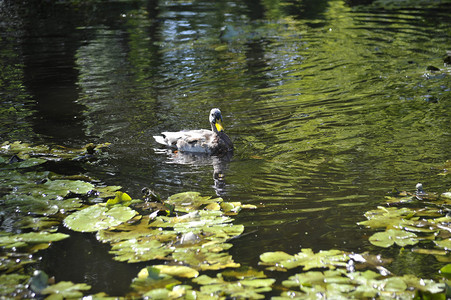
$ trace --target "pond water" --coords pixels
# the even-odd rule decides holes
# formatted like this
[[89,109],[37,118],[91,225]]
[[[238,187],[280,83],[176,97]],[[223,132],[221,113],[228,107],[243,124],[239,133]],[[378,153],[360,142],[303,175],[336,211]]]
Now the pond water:
[[[234,222],[244,225],[248,234],[236,240],[230,251],[236,261],[244,265],[256,265],[261,252],[281,250],[293,254],[303,248],[382,252],[367,241],[370,231],[355,224],[364,219],[363,213],[383,203],[383,197],[394,188],[413,191],[417,182],[422,182],[426,190],[441,192],[451,188],[451,177],[437,175],[450,155],[451,137],[451,90],[450,69],[443,60],[451,40],[451,3],[447,1],[379,2],[356,5],[355,1],[165,1],[149,0],[83,4],[77,1],[31,3],[11,1],[0,1],[0,129],[1,141],[16,140],[72,146],[110,142],[109,155],[94,165],[86,166],[86,172],[106,183],[120,185],[132,196],[139,199],[142,187],[151,187],[164,197],[183,191],[197,191],[204,195],[218,195],[227,200],[257,205],[258,209],[239,213]],[[61,279],[92,284],[96,290],[122,295],[141,266],[113,262],[107,248],[87,234],[75,234],[71,239],[59,243],[43,254],[42,268]],[[235,143],[235,153],[229,160],[169,153],[156,144],[152,136],[166,130],[209,128],[208,113],[213,106],[221,108],[227,133]],[[434,261],[425,258],[416,269],[417,274],[433,274]],[[394,265],[402,271],[412,262],[407,260]],[[384,255],[393,256],[400,250],[385,250]]]

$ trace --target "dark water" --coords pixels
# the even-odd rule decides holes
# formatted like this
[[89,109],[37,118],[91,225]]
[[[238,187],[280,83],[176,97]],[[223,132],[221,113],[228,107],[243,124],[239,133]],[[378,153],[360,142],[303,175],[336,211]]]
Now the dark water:
[[[236,219],[251,234],[235,241],[231,252],[238,263],[255,265],[261,252],[280,250],[295,254],[304,246],[315,250],[336,248],[353,251],[381,251],[367,243],[368,231],[356,225],[366,211],[384,202],[383,196],[393,188],[413,190],[417,182],[422,182],[426,189],[440,193],[450,188],[450,176],[436,176],[450,155],[451,137],[451,92],[450,67],[444,67],[443,60],[446,50],[451,50],[451,2],[417,2],[400,7],[396,2],[358,6],[352,1],[149,1],[96,3],[6,1],[0,2],[0,78],[1,140],[22,140],[48,144],[83,145],[89,142],[112,142],[108,156],[87,171],[108,184],[118,184],[137,199],[143,186],[151,186],[163,196],[190,190],[260,206],[256,211],[242,211]],[[94,289],[120,295],[125,293],[130,281],[120,279],[134,277],[141,266],[114,263],[104,247],[85,235],[76,235],[44,254],[43,267],[62,280],[84,281],[94,285]],[[165,130],[208,128],[208,113],[211,107],[221,107],[228,135],[235,141],[236,152],[230,162],[207,158],[166,155],[155,143],[151,136]],[[423,259],[414,272],[432,274],[434,261]],[[407,259],[392,266],[401,270],[412,263]],[[224,179],[214,182],[214,168],[219,169]],[[427,71],[427,66],[435,66],[442,71]]]

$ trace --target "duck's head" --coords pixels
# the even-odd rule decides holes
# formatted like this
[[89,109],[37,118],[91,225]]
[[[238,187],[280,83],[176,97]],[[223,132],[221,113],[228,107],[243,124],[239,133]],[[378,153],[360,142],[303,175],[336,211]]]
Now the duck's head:
[[213,131],[215,132],[219,132],[224,131],[224,128],[222,122],[222,118],[221,111],[217,108],[213,108],[210,112],[209,121],[210,119],[211,126]]

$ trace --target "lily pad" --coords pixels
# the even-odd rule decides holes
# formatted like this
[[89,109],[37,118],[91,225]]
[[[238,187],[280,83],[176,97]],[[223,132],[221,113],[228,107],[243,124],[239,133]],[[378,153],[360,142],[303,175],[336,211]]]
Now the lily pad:
[[185,192],[170,196],[165,202],[175,205],[179,211],[191,211],[200,209],[202,206],[214,203],[223,202],[222,198],[211,199],[211,197],[207,196],[202,196],[197,192]]
[[369,240],[373,245],[386,248],[391,246],[396,243],[399,246],[403,247],[409,245],[414,245],[418,243],[418,238],[416,234],[402,230],[394,229],[390,229],[383,232],[378,232],[372,235]]
[[72,214],[65,218],[64,223],[65,226],[72,230],[82,232],[93,232],[116,226],[133,218],[137,213],[137,212],[128,207],[114,207],[110,209],[104,206],[102,206],[98,205],[93,205]]
[[[172,257],[175,261],[179,261],[184,263],[196,269],[203,270],[216,270],[228,268],[236,268],[240,266],[240,264],[235,262],[230,254],[221,251],[228,249],[224,248],[225,244],[212,244],[208,245],[203,245],[200,249],[199,247],[183,248],[176,249],[172,255]],[[233,245],[229,244],[229,248]]]
[[174,250],[166,246],[166,245],[151,237],[146,238],[132,239],[123,241],[113,244],[112,248],[110,253],[115,255],[114,259],[118,261],[126,261],[130,263],[134,263],[158,259],[160,260],[165,259],[167,255],[171,254]]
[[434,242],[438,247],[443,248],[446,250],[451,250],[451,239],[444,239],[446,240],[434,241]]
[[199,275],[198,271],[192,268],[186,266],[166,265],[155,265],[151,267],[158,269],[159,270],[161,274],[165,274],[177,277],[191,278],[195,278]]
[[26,275],[14,274],[1,274],[0,277],[0,295],[5,296],[9,296],[14,299],[17,295],[15,292],[18,290],[24,290],[27,282],[29,278],[30,277]]
[[116,191],[115,194],[115,198],[113,199],[108,200],[106,204],[109,205],[113,205],[121,203],[130,203],[132,200],[132,198],[126,193],[120,191]]
[[94,189],[94,186],[90,183],[79,180],[49,180],[41,186],[39,194],[52,198],[59,196],[64,198],[70,193],[82,195],[86,194],[90,191]]
[[444,284],[418,278],[412,275],[396,276],[385,278],[379,274],[369,270],[362,272],[350,272],[345,269],[339,269],[322,272],[312,271],[291,276],[281,284],[286,287],[292,289],[298,289],[302,293],[296,292],[299,299],[316,299],[318,294],[327,299],[350,299],[389,298],[410,299],[415,296],[415,291],[427,292],[433,294],[441,293],[444,289]]
[[148,267],[141,270],[136,278],[133,279],[131,286],[133,289],[141,294],[145,294],[152,291],[155,297],[163,296],[168,295],[159,289],[167,289],[171,287],[181,283],[181,282],[175,279],[169,275],[160,273],[160,270],[152,267]]
[[202,275],[192,281],[200,285],[200,291],[202,295],[219,296],[230,298],[255,299],[262,299],[266,297],[261,294],[272,291],[271,285],[272,286],[276,280],[269,278],[247,279],[235,281],[228,281],[224,280],[221,274],[217,274],[217,278],[213,278],[206,275]]
[[15,272],[22,271],[25,265],[31,264],[37,262],[33,259],[32,259],[28,253],[21,254],[17,253],[11,253],[0,256],[0,271],[7,274]]
[[48,295],[50,299],[68,299],[81,298],[83,295],[83,291],[91,290],[91,286],[83,283],[79,284],[75,284],[71,282],[67,281],[62,281],[55,284],[47,287],[41,291],[41,294]]
[[261,263],[260,264],[283,269],[292,269],[303,265],[303,270],[308,270],[314,268],[325,268],[334,269],[337,267],[341,267],[346,266],[346,264],[350,259],[348,255],[345,252],[338,250],[319,251],[318,253],[314,253],[312,249],[306,248],[294,255],[290,255],[283,252],[269,252],[265,253],[260,256]]
[[448,264],[446,265],[440,269],[440,273],[445,277],[448,279],[451,279],[451,264]]
[[61,233],[36,232],[35,232],[28,233],[19,234],[11,235],[6,235],[0,236],[0,246],[7,248],[19,247],[23,247],[28,246],[32,244],[47,243],[59,241],[65,239],[69,237],[69,235]]
[[419,219],[417,218],[411,220],[416,214],[415,210],[407,208],[385,207],[380,206],[377,210],[371,210],[365,213],[365,217],[369,220],[358,222],[357,224],[369,227],[375,229],[381,228],[385,228],[402,227],[406,225],[414,225],[413,220]]

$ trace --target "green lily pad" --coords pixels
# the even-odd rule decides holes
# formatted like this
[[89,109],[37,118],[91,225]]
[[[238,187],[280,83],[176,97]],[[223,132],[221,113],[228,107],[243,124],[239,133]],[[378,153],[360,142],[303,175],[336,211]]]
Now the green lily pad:
[[30,277],[26,275],[14,274],[1,274],[0,277],[0,295],[5,296],[11,296],[11,298],[14,298],[18,295],[14,292],[24,290],[27,283]]
[[308,270],[314,268],[325,268],[334,269],[337,267],[341,267],[346,266],[346,264],[350,259],[348,255],[345,252],[338,250],[319,251],[318,253],[314,253],[311,249],[306,248],[294,255],[290,255],[283,252],[268,252],[261,255],[260,258],[262,265],[272,266],[283,269],[292,269],[303,265],[303,270]]
[[137,212],[128,207],[114,207],[110,209],[104,206],[97,205],[93,205],[74,213],[65,218],[64,223],[65,226],[72,230],[82,232],[94,232],[103,229],[105,229],[116,226],[133,218],[137,213]]
[[36,217],[26,216],[17,222],[16,225],[23,229],[32,229],[36,231],[38,230],[42,231],[43,230],[49,231],[49,229],[53,229],[52,228],[56,230],[56,226],[57,226],[61,223],[56,220],[48,217]]
[[446,250],[451,250],[451,239],[444,239],[446,240],[434,241],[434,242],[438,247],[443,248]]
[[[444,288],[444,284],[418,278],[412,275],[396,276],[385,278],[379,274],[369,270],[362,272],[350,272],[345,269],[339,269],[321,272],[312,271],[291,276],[286,280],[282,282],[283,286],[292,289],[298,289],[301,293],[293,291],[292,295],[297,294],[298,299],[316,299],[318,294],[327,299],[354,299],[387,298],[412,299],[417,291],[425,292],[435,294],[443,292]],[[286,295],[282,294],[280,300]]]
[[119,186],[100,186],[102,187],[97,187],[94,189],[98,192],[99,196],[99,197],[104,198],[115,197],[117,191],[121,189],[123,187]]
[[207,295],[212,297],[219,296],[231,298],[248,299],[261,299],[266,297],[261,294],[272,290],[271,286],[275,283],[275,279],[265,278],[249,279],[234,281],[227,281],[222,278],[221,274],[217,274],[217,278],[213,278],[206,275],[202,275],[192,281],[200,285],[201,285],[200,291],[202,295]]
[[410,274],[408,274],[401,277],[403,281],[404,281],[408,288],[412,289],[413,288],[420,291],[429,293],[434,294],[442,293],[445,289],[445,284],[442,282],[435,282],[434,280],[428,279],[422,279]]
[[369,240],[373,245],[386,248],[391,246],[396,243],[399,246],[403,247],[409,245],[414,245],[418,243],[418,239],[417,235],[411,232],[407,232],[403,230],[394,229],[390,229],[383,232],[378,232],[372,235]]
[[41,294],[48,295],[52,299],[70,299],[79,298],[83,297],[83,291],[91,290],[91,286],[83,283],[81,284],[75,284],[71,282],[67,281],[62,281],[55,284],[47,287],[41,291]]
[[451,264],[448,264],[446,265],[440,269],[440,273],[445,277],[448,279],[451,279]]
[[[197,247],[185,248],[179,248],[174,250],[172,257],[175,261],[180,261],[196,269],[203,270],[216,270],[228,268],[236,268],[240,266],[240,264],[235,262],[230,254],[221,251],[228,249],[223,247],[227,244],[212,244],[208,245],[204,244],[201,248]],[[228,246],[229,247],[233,246],[230,243]]]
[[170,196],[165,203],[167,203],[175,205],[179,211],[189,211],[198,210],[202,206],[207,205],[213,203],[218,203],[223,201],[222,198],[211,199],[211,197],[207,196],[200,196],[200,193],[196,192],[185,192]]
[[148,237],[146,238],[134,239],[126,240],[113,244],[112,248],[110,253],[115,255],[114,259],[118,261],[126,261],[130,263],[142,262],[152,260],[158,259],[160,260],[165,259],[167,255],[171,254],[174,250],[169,248],[164,244],[160,242],[152,237]]
[[14,272],[18,272],[19,270],[23,270],[24,266],[30,264],[35,263],[36,261],[30,257],[31,256],[27,253],[22,254],[16,253],[12,253],[1,256],[0,257],[0,272],[9,274]]
[[12,164],[13,167],[20,168],[27,168],[36,166],[44,163],[48,161],[46,159],[38,158],[29,158],[22,161]]
[[50,180],[40,186],[40,194],[52,198],[59,196],[64,198],[70,193],[84,195],[94,189],[94,186],[90,183],[79,180]]
[[168,295],[159,289],[167,289],[171,287],[181,283],[181,282],[175,279],[171,276],[166,274],[160,273],[160,270],[152,267],[148,267],[141,270],[136,278],[133,279],[131,286],[133,289],[141,294],[145,294],[154,291],[152,294],[158,299],[161,296]]
[[31,232],[29,233],[18,234],[12,235],[6,235],[0,236],[0,246],[7,248],[22,247],[29,246],[30,244],[47,243],[59,241],[65,239],[69,237],[69,235],[61,233],[36,232]]
[[10,155],[17,154],[35,156],[43,157],[48,160],[65,159],[75,159],[84,154],[94,154],[95,152],[99,152],[110,145],[109,143],[99,144],[88,144],[82,148],[71,148],[60,146],[56,146],[52,148],[44,145],[32,145],[27,143],[23,143],[19,141],[13,142],[5,142],[1,145],[0,149],[0,153]]
[[413,218],[416,214],[415,210],[407,208],[385,207],[378,207],[378,210],[371,210],[365,213],[365,217],[369,220],[358,222],[357,224],[369,227],[374,229],[383,228],[402,227],[406,225],[412,225],[414,224],[412,220],[415,220],[419,218]]

